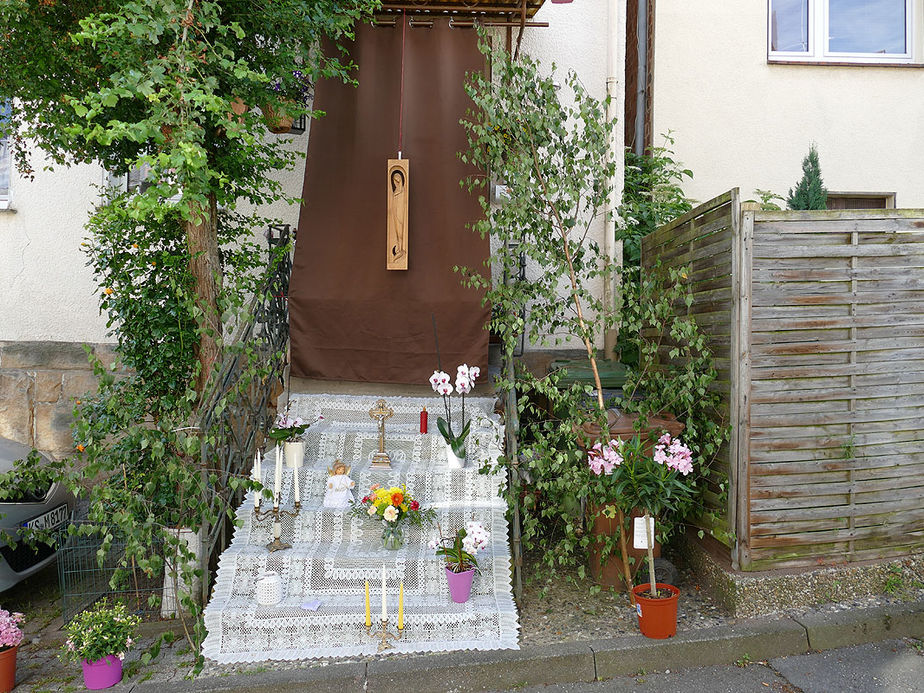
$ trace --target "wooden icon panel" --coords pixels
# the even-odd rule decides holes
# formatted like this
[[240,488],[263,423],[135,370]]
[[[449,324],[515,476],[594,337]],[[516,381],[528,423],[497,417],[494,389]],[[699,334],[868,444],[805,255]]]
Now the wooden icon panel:
[[387,237],[386,270],[408,270],[408,207],[409,185],[409,159],[389,159],[387,169]]

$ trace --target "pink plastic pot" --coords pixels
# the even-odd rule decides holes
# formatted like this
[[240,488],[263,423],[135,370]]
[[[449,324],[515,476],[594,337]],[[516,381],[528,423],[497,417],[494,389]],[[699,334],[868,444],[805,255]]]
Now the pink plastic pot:
[[466,603],[470,597],[475,570],[473,569],[459,573],[455,573],[448,566],[445,571],[452,601],[456,603]]
[[109,655],[105,658],[92,662],[82,659],[83,674],[86,688],[90,690],[97,690],[109,688],[122,681],[122,661],[116,655]]

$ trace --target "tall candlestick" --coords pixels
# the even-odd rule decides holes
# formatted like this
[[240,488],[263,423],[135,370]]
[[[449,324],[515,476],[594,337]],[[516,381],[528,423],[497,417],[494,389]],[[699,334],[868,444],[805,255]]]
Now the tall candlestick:
[[381,574],[381,590],[382,594],[381,601],[381,619],[383,622],[387,620],[387,612],[386,589],[385,567],[383,564]]
[[404,629],[404,618],[403,595],[403,579],[399,584],[399,599],[398,614],[397,627],[399,631]]
[[278,442],[275,449],[275,466],[274,489],[274,509],[277,509],[279,505],[279,499],[281,491],[282,469],[282,461],[279,453],[280,451],[280,445]]
[[369,582],[367,579],[365,582],[365,626],[369,629],[371,626],[370,596],[369,586]]
[[[260,450],[257,450],[254,468],[254,476],[257,482],[262,483],[262,467],[261,454]],[[255,493],[254,504],[254,509],[259,510],[261,501],[262,489],[257,489]]]

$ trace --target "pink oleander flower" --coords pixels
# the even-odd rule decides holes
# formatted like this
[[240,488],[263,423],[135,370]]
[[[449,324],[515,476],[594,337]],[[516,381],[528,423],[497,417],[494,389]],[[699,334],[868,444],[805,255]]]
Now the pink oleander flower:
[[11,613],[0,608],[0,651],[8,649],[17,646],[21,643],[23,636],[23,632],[19,626],[24,620],[23,614],[17,612]]
[[690,449],[678,439],[673,439],[666,433],[659,438],[658,443],[655,447],[653,458],[656,463],[665,465],[669,468],[677,471],[685,476],[693,471],[692,458],[692,453]]
[[620,452],[620,445],[619,440],[611,440],[605,445],[599,442],[592,447],[588,454],[588,464],[592,472],[598,476],[602,474],[611,475],[616,466],[622,465],[623,458]]

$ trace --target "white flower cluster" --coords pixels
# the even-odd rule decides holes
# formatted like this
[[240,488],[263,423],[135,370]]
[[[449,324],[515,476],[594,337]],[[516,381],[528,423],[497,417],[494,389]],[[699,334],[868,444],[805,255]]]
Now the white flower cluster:
[[468,553],[473,556],[478,552],[487,548],[490,540],[490,534],[480,522],[468,522],[466,529],[467,534],[463,541],[463,549]]

